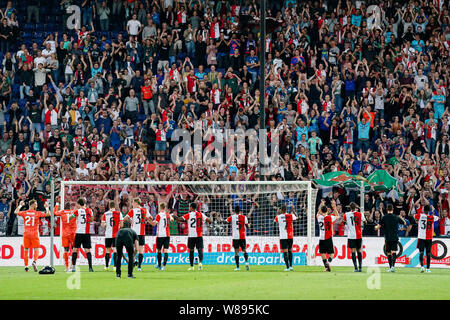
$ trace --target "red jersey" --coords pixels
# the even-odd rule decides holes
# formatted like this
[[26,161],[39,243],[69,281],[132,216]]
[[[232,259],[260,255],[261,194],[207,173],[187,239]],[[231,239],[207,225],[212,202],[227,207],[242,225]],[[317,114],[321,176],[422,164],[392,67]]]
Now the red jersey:
[[68,236],[72,235],[76,233],[77,226],[77,222],[76,219],[74,219],[70,220],[70,215],[71,217],[72,211],[70,210],[59,210],[59,205],[56,205],[54,209],[54,215],[60,217],[60,219],[62,227],[62,235],[64,236]]
[[332,238],[333,234],[333,224],[336,219],[336,216],[332,215],[325,215],[319,214],[318,213],[317,218],[319,225],[319,229],[320,233],[319,238],[321,240],[326,240]]
[[157,230],[157,237],[170,237],[170,222],[173,221],[173,218],[169,213],[165,212],[161,212],[155,217],[155,221],[158,223]]
[[343,218],[346,223],[348,234],[347,232],[348,239],[362,239],[362,230],[361,226],[363,221],[365,221],[365,219],[364,215],[359,212],[355,212],[351,211],[344,214]]
[[188,237],[202,237],[203,235],[203,224],[206,220],[207,219],[206,215],[200,212],[196,211],[192,211],[184,215],[183,217],[186,221],[188,225]]
[[77,217],[76,222],[77,227],[76,229],[76,233],[79,234],[90,234],[90,223],[93,216],[92,210],[89,208],[81,208],[74,211],[73,214]]
[[241,214],[234,214],[230,216],[229,216],[226,221],[231,224],[232,232],[232,236],[233,240],[244,240],[246,236],[245,231],[246,233],[246,230],[245,225],[248,224],[248,220],[246,216]]
[[105,237],[108,238],[115,238],[120,226],[120,222],[124,220],[123,219],[121,212],[116,210],[109,210],[103,214],[102,218],[102,222],[105,222],[106,226],[105,231]]
[[145,235],[145,221],[147,217],[147,209],[142,207],[140,208],[134,208],[129,211],[127,215],[131,220],[131,229],[133,229],[138,235],[143,236]]
[[434,222],[438,220],[438,216],[433,215],[429,215],[422,213],[418,213],[414,215],[414,217],[417,221],[418,227],[418,239],[428,240],[432,240],[433,238],[433,232]]
[[45,217],[45,213],[39,211],[31,210],[27,210],[25,211],[21,211],[16,215],[23,217],[24,221],[24,232],[23,237],[34,238],[38,238],[39,236],[39,228],[40,218]]
[[287,239],[293,239],[293,221],[297,219],[296,215],[285,213],[284,214],[280,214],[275,217],[275,222],[277,222],[279,227],[279,233],[280,239],[284,240]]

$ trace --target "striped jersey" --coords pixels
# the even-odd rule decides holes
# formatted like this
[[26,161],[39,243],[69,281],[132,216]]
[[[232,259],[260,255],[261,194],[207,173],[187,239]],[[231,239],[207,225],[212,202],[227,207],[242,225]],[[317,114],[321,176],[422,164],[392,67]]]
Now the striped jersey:
[[434,222],[438,220],[438,216],[433,215],[429,215],[422,213],[418,213],[414,215],[414,217],[418,222],[418,239],[428,240],[432,240],[433,238],[433,232]]
[[207,219],[206,215],[200,212],[196,211],[192,211],[184,215],[183,217],[186,221],[188,225],[188,237],[202,237],[203,235],[203,224],[206,220]]
[[74,211],[73,213],[77,218],[76,220],[77,222],[76,234],[90,234],[90,227],[91,223],[90,222],[91,218],[93,215],[92,210],[89,208],[81,208]]
[[130,228],[134,230],[137,234],[141,236],[145,235],[145,221],[147,217],[147,213],[148,213],[146,208],[140,207],[142,208],[134,208],[129,211],[127,215],[131,220],[131,224]]
[[332,238],[333,234],[333,224],[336,219],[336,216],[332,215],[325,215],[319,214],[317,215],[317,219],[319,226],[319,240],[326,240]]
[[120,226],[120,222],[123,221],[123,217],[120,211],[114,210],[109,210],[103,214],[102,221],[106,223],[105,232],[105,237],[108,238],[115,238]]
[[173,217],[167,212],[160,212],[155,216],[155,221],[158,223],[157,228],[157,237],[170,237],[170,224],[172,220],[173,222]]
[[293,221],[297,219],[297,216],[296,216],[292,214],[284,213],[285,214],[280,214],[275,217],[275,222],[277,222],[279,227],[279,233],[280,239],[284,240],[285,239],[293,239]]
[[366,220],[364,216],[361,212],[355,211],[356,212],[351,211],[344,214],[343,218],[346,223],[347,233],[348,239],[362,239],[362,222]]
[[230,216],[225,220],[229,223],[231,223],[232,235],[233,240],[241,240],[245,239],[246,233],[245,235],[246,229],[245,227],[247,223],[248,225],[248,220],[246,216],[241,214],[234,214]]

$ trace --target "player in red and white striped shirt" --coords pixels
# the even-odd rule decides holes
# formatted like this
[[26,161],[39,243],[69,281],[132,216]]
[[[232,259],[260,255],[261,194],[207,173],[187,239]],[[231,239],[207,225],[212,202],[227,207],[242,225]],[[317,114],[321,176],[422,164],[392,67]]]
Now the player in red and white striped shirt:
[[[156,240],[157,254],[158,269],[164,271],[167,263],[168,257],[168,252],[170,241],[170,223],[174,220],[171,214],[165,211],[166,207],[165,203],[159,203],[160,211],[157,215],[154,220],[149,223],[153,226],[158,225],[157,230],[157,236]],[[161,262],[162,258],[161,250],[165,251],[164,252],[164,257],[163,266],[161,266]]]
[[71,215],[70,219],[76,218],[77,226],[75,238],[75,242],[72,255],[72,265],[73,267],[72,272],[75,272],[76,261],[77,257],[78,250],[82,245],[85,250],[89,266],[89,271],[93,273],[92,262],[92,256],[90,252],[91,247],[90,224],[93,220],[93,214],[91,209],[86,207],[86,198],[79,198],[76,204],[77,208]]
[[[366,223],[365,215],[355,209],[357,209],[357,205],[352,202],[350,205],[350,211],[344,214],[343,219],[344,224],[346,224],[347,230],[348,242],[348,246],[351,250],[352,256],[352,260],[355,268],[354,272],[362,272],[362,230],[361,226],[363,222]],[[357,266],[356,255],[356,251],[358,257],[359,269]]]
[[186,214],[181,217],[174,216],[177,222],[187,222],[188,228],[188,242],[189,256],[190,266],[189,271],[194,270],[193,264],[194,262],[194,249],[197,248],[199,261],[198,268],[202,271],[203,251],[203,226],[204,222],[212,223],[212,219],[207,217],[206,215],[198,211],[197,210],[197,205],[194,203],[190,203],[190,212]]
[[430,272],[431,252],[433,233],[434,222],[440,218],[434,214],[429,205],[425,205],[422,213],[418,213],[413,216],[417,222],[418,228],[418,238],[417,247],[419,250],[420,255],[421,273],[425,272],[424,264],[424,251],[426,251],[427,267],[426,272]]
[[130,229],[131,228],[137,233],[139,242],[138,265],[137,271],[141,271],[141,266],[143,259],[143,250],[145,243],[145,223],[146,221],[150,222],[152,219],[150,215],[148,214],[147,209],[141,206],[141,202],[139,198],[134,198],[132,205],[133,207],[124,218],[124,221],[131,221]]
[[297,220],[297,216],[293,210],[292,213],[287,213],[287,209],[286,205],[282,205],[280,209],[278,209],[278,213],[274,220],[274,223],[278,223],[279,229],[280,244],[283,251],[283,255],[286,266],[286,269],[283,271],[293,271],[292,263],[293,259],[292,253],[293,239],[293,221]]
[[[330,264],[334,256],[334,247],[332,239],[333,233],[333,225],[338,215],[335,202],[332,202],[333,213],[329,215],[329,211],[325,204],[323,198],[317,214],[317,219],[319,226],[319,251],[322,257],[323,263],[325,267],[325,271],[330,272]],[[326,257],[327,253],[329,255],[328,262]]]
[[240,207],[236,206],[234,209],[234,214],[230,215],[226,220],[226,222],[230,223],[232,229],[233,247],[235,251],[235,259],[236,267],[235,271],[240,271],[239,264],[239,248],[241,248],[244,253],[245,263],[247,272],[249,270],[248,255],[246,248],[246,226],[249,227],[248,218],[240,211]]
[[115,202],[111,201],[109,204],[109,210],[103,214],[101,224],[104,229],[105,227],[105,245],[106,249],[105,260],[105,270],[108,270],[110,257],[110,252],[112,246],[113,248],[113,258],[112,260],[115,267],[117,262],[115,259],[116,255],[115,240],[118,230],[123,227],[123,217],[121,212],[115,209]]

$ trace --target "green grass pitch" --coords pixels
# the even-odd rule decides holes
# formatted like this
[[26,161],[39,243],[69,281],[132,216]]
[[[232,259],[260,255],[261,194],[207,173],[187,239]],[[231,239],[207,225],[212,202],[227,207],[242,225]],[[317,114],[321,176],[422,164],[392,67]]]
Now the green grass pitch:
[[215,299],[220,300],[284,300],[355,299],[359,300],[372,299],[391,300],[429,299],[450,300],[450,269],[432,269],[432,273],[420,273],[419,268],[397,268],[395,273],[387,273],[385,267],[380,268],[379,279],[380,289],[368,289],[367,282],[375,283],[373,274],[368,274],[365,267],[362,273],[353,273],[353,269],[348,267],[332,267],[332,273],[323,272],[323,267],[309,267],[299,266],[290,272],[283,272],[283,266],[251,266],[250,271],[233,271],[234,266],[204,266],[204,270],[187,271],[187,265],[168,265],[165,271],[160,271],[151,266],[143,266],[142,272],[134,271],[136,279],[127,279],[125,264],[121,279],[116,279],[114,271],[104,271],[102,266],[94,266],[95,273],[88,272],[87,266],[81,266],[79,276],[80,289],[68,289],[67,282],[75,284],[74,278],[70,278],[75,273],[64,273],[64,267],[57,266],[55,275],[40,275],[31,270],[27,274],[22,267],[0,267],[0,299],[51,299],[81,299],[85,300],[106,299],[129,299],[174,300],[178,299],[199,300]]

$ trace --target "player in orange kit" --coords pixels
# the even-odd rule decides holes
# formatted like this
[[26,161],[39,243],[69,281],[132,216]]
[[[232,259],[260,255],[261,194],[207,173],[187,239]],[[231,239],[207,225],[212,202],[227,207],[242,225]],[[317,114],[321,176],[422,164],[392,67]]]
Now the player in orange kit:
[[29,209],[24,211],[19,211],[25,204],[24,200],[20,202],[14,213],[18,216],[23,217],[24,221],[24,232],[23,236],[24,256],[25,271],[28,272],[28,251],[30,248],[34,249],[34,259],[32,263],[33,268],[36,273],[37,271],[36,261],[38,260],[40,243],[38,230],[39,226],[39,219],[43,217],[47,217],[51,215],[49,209],[48,202],[45,203],[46,212],[36,211],[37,205],[37,201],[32,199],[29,203]]
[[70,220],[70,215],[72,214],[72,210],[70,210],[70,203],[65,203],[65,210],[59,210],[59,206],[57,203],[54,209],[54,215],[61,217],[62,233],[62,245],[64,249],[64,253],[63,255],[66,267],[66,272],[69,272],[69,254],[70,248],[74,246],[74,243],[77,225],[75,219]]

